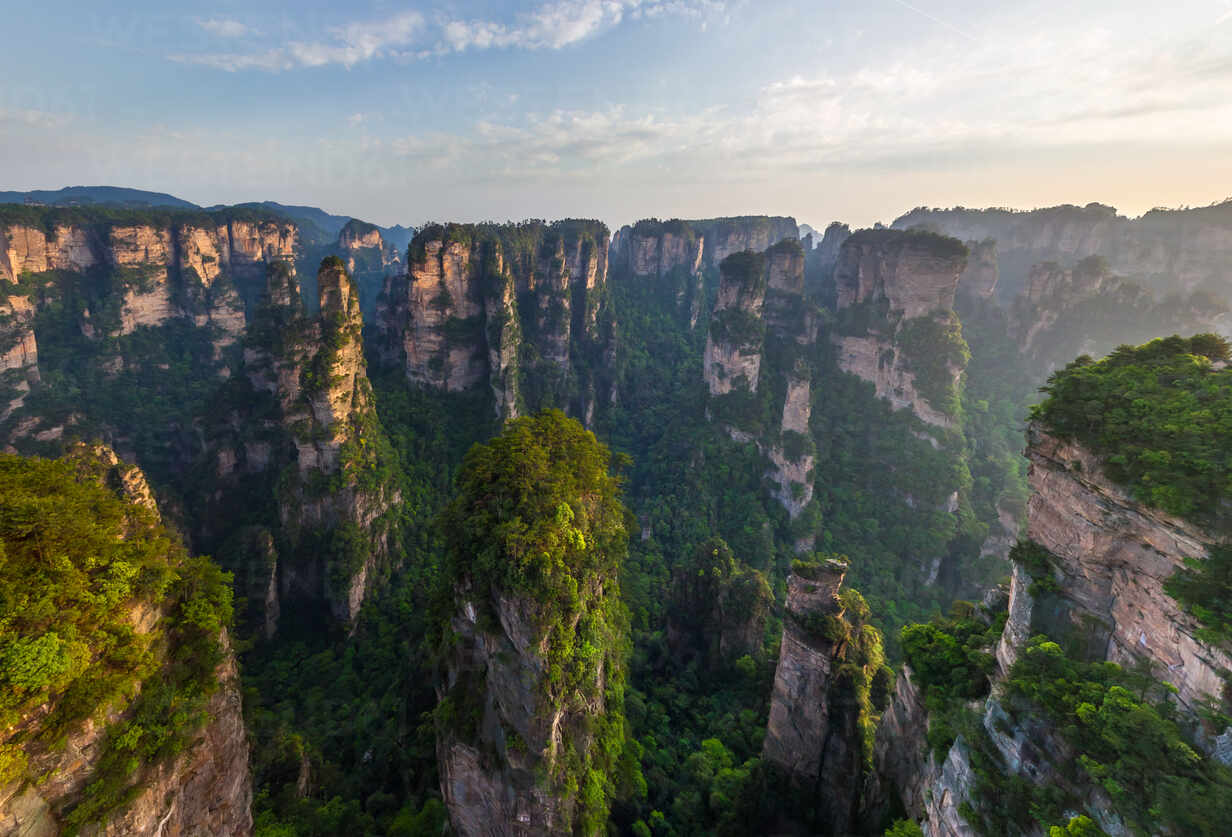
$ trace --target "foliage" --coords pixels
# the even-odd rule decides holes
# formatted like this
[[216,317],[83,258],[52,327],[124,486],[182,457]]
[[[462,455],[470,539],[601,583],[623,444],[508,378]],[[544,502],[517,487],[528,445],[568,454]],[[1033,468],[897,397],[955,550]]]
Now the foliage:
[[884,833],[883,837],[923,837],[923,832],[919,825],[913,820],[896,820]]
[[908,625],[901,630],[901,642],[905,658],[924,696],[930,715],[928,740],[939,760],[944,757],[960,727],[965,703],[989,694],[991,676],[997,664],[989,649],[997,642],[1004,624],[1004,613],[990,620],[979,619],[975,611],[962,608],[957,602],[948,618],[936,617],[931,623]]
[[669,631],[674,637],[674,651],[685,659],[700,653],[707,665],[716,666],[724,663],[724,658],[761,652],[766,621],[774,601],[773,592],[764,574],[738,561],[726,542],[717,537],[706,540],[672,568],[669,598]]
[[[123,708],[124,718],[108,727],[82,799],[69,813],[65,824],[71,832],[89,822],[102,822],[130,799],[143,773],[182,752],[205,721],[207,700],[216,687],[215,668],[222,659],[220,636],[231,620],[230,578],[205,558],[189,558],[180,542],[146,508],[120,500],[88,459],[40,460],[0,454],[0,651],[0,711],[8,725],[46,706],[48,713],[10,739],[4,750],[4,771],[11,778],[20,773],[24,760],[13,744],[29,751],[57,745],[83,719]],[[133,627],[133,613],[144,608],[166,614],[152,632],[140,634]]]
[[956,417],[960,411],[960,402],[954,373],[962,370],[972,355],[962,335],[962,327],[956,315],[948,312],[938,312],[933,314],[902,321],[894,340],[901,349],[908,369],[912,372],[915,385],[920,395],[933,407],[947,416]]
[[1165,581],[1164,590],[1180,602],[1185,610],[1195,616],[1203,625],[1203,638],[1213,642],[1227,642],[1232,639],[1232,545],[1212,545],[1205,559],[1187,559],[1184,565],[1175,574]]
[[861,245],[871,245],[881,249],[890,248],[909,248],[923,251],[938,258],[965,259],[970,254],[967,246],[958,239],[936,233],[920,227],[915,227],[905,230],[884,228],[858,230],[847,239],[850,246]]
[[1140,347],[1123,346],[1098,363],[1083,356],[1050,377],[1043,391],[1047,396],[1030,414],[1058,436],[1075,439],[1101,457],[1109,478],[1126,485],[1138,500],[1173,514],[1205,523],[1218,522],[1222,502],[1232,484],[1232,370],[1214,368],[1232,356],[1232,349],[1222,337],[1206,334],[1190,338],[1172,337],[1154,340]]
[[1033,638],[1011,671],[1005,687],[1014,712],[1038,712],[1048,719],[1077,757],[1058,767],[1070,773],[1070,779],[1098,787],[1111,799],[1118,813],[1136,833],[1223,834],[1232,812],[1232,771],[1197,752],[1186,740],[1175,719],[1175,705],[1168,700],[1172,687],[1156,680],[1148,673],[1122,669],[1114,663],[1081,663],[1068,658],[1057,644],[1042,636]]
[[[628,616],[619,596],[618,576],[628,548],[619,478],[609,473],[612,455],[591,433],[556,409],[508,422],[500,436],[467,452],[458,480],[458,495],[441,514],[447,589],[479,591],[481,606],[494,609],[497,596],[513,596],[529,603],[535,630],[530,646],[542,649],[544,672],[537,686],[540,694],[537,712],[543,717],[562,711],[594,732],[594,740],[586,750],[562,753],[546,766],[557,794],[571,799],[577,833],[593,834],[606,819],[617,762],[624,746],[623,702]],[[571,746],[585,739],[580,734],[564,736]],[[455,702],[475,699],[473,695],[456,695]]]

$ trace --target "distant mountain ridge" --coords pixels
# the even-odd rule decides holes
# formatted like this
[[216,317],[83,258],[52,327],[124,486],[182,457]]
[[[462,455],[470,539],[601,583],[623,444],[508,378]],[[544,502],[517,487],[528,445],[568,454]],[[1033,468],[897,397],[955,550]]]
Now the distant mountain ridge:
[[[348,215],[336,215],[316,207],[297,205],[286,205],[271,201],[246,202],[232,205],[220,204],[204,207],[169,194],[124,187],[104,186],[72,186],[56,190],[0,191],[0,204],[6,203],[57,206],[79,206],[110,205],[130,208],[147,207],[218,210],[229,208],[253,208],[270,210],[289,218],[301,226],[301,235],[307,241],[323,244],[332,242],[352,217]],[[391,227],[378,227],[385,241],[399,252],[405,251],[416,230],[412,227],[395,225]]]
[[64,206],[88,204],[111,204],[127,206],[161,206],[191,209],[200,209],[198,205],[168,194],[121,187],[103,186],[73,186],[56,190],[0,191],[0,203],[25,203]]

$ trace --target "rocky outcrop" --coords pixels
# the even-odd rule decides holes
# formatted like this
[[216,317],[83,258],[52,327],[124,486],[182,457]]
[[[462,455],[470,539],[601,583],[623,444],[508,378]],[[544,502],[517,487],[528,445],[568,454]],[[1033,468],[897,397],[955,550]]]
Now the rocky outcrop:
[[1144,287],[1161,293],[1190,292],[1204,288],[1225,297],[1232,296],[1226,264],[1232,261],[1232,200],[1206,207],[1178,210],[1155,209],[1134,220],[1118,214],[1114,207],[1093,203],[1082,207],[1066,205],[1024,212],[998,209],[916,209],[897,219],[893,227],[904,229],[920,226],[965,240],[981,241],[989,238],[997,240],[1004,298],[1012,298],[1024,287],[1030,266],[1051,260],[1069,266],[1091,256],[1101,256],[1112,271]]
[[839,367],[874,384],[877,396],[890,401],[896,409],[910,409],[924,423],[944,428],[953,427],[957,406],[956,388],[968,355],[953,307],[956,289],[966,264],[966,247],[956,240],[925,233],[880,230],[863,230],[849,237],[843,245],[835,272],[839,324],[832,338],[838,349]]
[[926,233],[907,233],[883,229],[860,231],[848,238],[842,246],[835,277],[839,310],[862,304],[884,304],[888,311],[904,320],[926,316],[937,310],[952,310],[958,281],[966,268],[967,249],[960,241]]
[[[315,318],[304,313],[287,269],[271,271],[269,297],[271,310],[267,315],[282,323],[275,343],[245,351],[252,386],[274,394],[280,407],[281,423],[294,448],[294,479],[284,485],[279,501],[281,536],[293,556],[281,564],[277,572],[283,596],[323,596],[336,620],[352,626],[366,597],[389,567],[392,532],[388,512],[400,501],[385,458],[391,454],[378,421],[363,353],[362,321],[356,288],[338,258],[325,259],[317,275],[319,313]],[[307,563],[299,552],[315,553]],[[321,551],[321,538],[331,546]]]
[[[246,835],[252,833],[252,788],[249,767],[249,745],[242,713],[239,671],[226,629],[219,636],[221,661],[214,671],[211,695],[204,707],[204,723],[192,731],[179,755],[131,767],[134,785],[98,819],[81,827],[81,832],[106,837],[181,835]],[[24,774],[0,788],[0,834],[25,837],[52,837],[65,832],[66,817],[88,796],[87,788],[99,779],[100,765],[117,744],[114,739],[121,725],[131,719],[136,691],[65,728],[62,741],[52,742],[40,735],[40,724],[59,709],[53,701],[0,732],[0,748],[21,747],[25,762]],[[148,538],[161,517],[153,494],[140,468],[122,462],[107,446],[77,444],[65,459],[78,481],[99,483],[142,511],[128,515],[118,538]],[[135,634],[151,638],[155,652],[155,677],[162,676],[162,659],[177,650],[165,647],[170,607],[165,601],[129,601],[128,619]]]
[[1030,481],[1033,493],[1028,506],[1027,539],[1048,550],[1056,591],[1038,598],[1031,595],[1030,573],[1021,566],[1015,572],[1009,619],[998,656],[1004,666],[1012,662],[1025,634],[1045,633],[1062,643],[1070,642],[1090,659],[1108,660],[1129,666],[1139,659],[1150,660],[1159,677],[1177,686],[1180,705],[1191,711],[1205,698],[1220,698],[1225,685],[1220,672],[1232,670],[1232,657],[1196,637],[1200,626],[1163,589],[1164,582],[1189,558],[1205,558],[1207,545],[1215,540],[1208,530],[1135,501],[1126,490],[1107,478],[1098,459],[1079,445],[1052,437],[1039,424],[1029,427]]
[[1101,357],[1121,345],[1142,343],[1159,336],[1176,333],[1202,333],[1216,330],[1217,320],[1228,312],[1228,304],[1205,293],[1184,297],[1173,295],[1160,300],[1136,283],[1113,274],[1104,258],[1090,257],[1067,269],[1052,261],[1031,267],[1024,291],[1014,301],[1009,312],[1011,335],[1022,348],[1028,366],[1038,382],[1079,354]]
[[864,780],[860,698],[855,684],[881,665],[880,636],[876,634],[876,649],[870,648],[864,622],[868,611],[852,612],[847,599],[839,595],[847,564],[832,559],[816,563],[797,562],[789,578],[783,632],[762,755],[767,764],[780,771],[799,793],[803,811],[787,815],[786,820],[806,820],[818,834],[849,834],[856,823]]
[[741,656],[758,654],[763,646],[766,623],[774,602],[773,593],[764,574],[738,561],[726,543],[713,537],[699,545],[689,558],[683,558],[672,567],[667,629],[668,644],[677,659],[686,661],[697,656],[706,668],[718,668],[729,665]]
[[[477,608],[486,606],[468,601],[450,624],[457,636],[445,683],[446,693],[463,689],[478,690],[469,697],[479,702],[475,739],[449,731],[438,737],[437,752],[442,788],[455,832],[461,835],[537,835],[570,833],[567,810],[561,810],[561,799],[541,782],[540,776],[561,747],[563,730],[575,728],[581,717],[568,717],[559,709],[543,712],[544,697],[537,685],[546,674],[546,664],[535,640],[533,607],[515,598],[500,598],[496,603],[496,625],[484,628],[478,623]],[[484,748],[493,748],[497,758],[485,757]],[[585,750],[585,741],[578,741],[579,748]]]
[[0,286],[0,383],[3,393],[0,398],[0,421],[22,407],[32,385],[40,381],[37,340],[34,331],[35,305],[30,296]]
[[757,393],[765,329],[762,310],[765,299],[767,282],[765,257],[757,253],[745,251],[725,259],[720,266],[720,284],[713,312],[703,360],[703,375],[711,396],[727,395],[735,390]]
[[606,388],[600,385],[595,358],[603,355],[612,330],[604,326],[608,247],[608,233],[601,223],[588,221],[562,221],[546,224],[539,222],[500,226],[433,225],[417,233],[408,255],[408,276],[389,278],[376,311],[378,333],[373,345],[382,363],[403,367],[410,384],[457,393],[485,386],[491,389],[496,413],[507,418],[544,406],[562,406],[583,417],[590,415]]
[[708,267],[717,267],[730,255],[747,251],[762,252],[785,240],[799,240],[799,229],[794,218],[780,216],[740,216],[736,217],[696,220],[687,222],[704,239],[703,264]]
[[970,254],[966,267],[960,277],[957,290],[959,294],[973,301],[991,299],[995,293],[999,276],[999,269],[997,255],[997,243],[993,238],[978,242],[970,241],[966,243]]
[[366,319],[374,314],[378,298],[384,287],[387,277],[404,274],[405,268],[399,254],[391,244],[385,240],[379,227],[352,218],[342,227],[331,253],[341,258],[358,289],[361,307]]

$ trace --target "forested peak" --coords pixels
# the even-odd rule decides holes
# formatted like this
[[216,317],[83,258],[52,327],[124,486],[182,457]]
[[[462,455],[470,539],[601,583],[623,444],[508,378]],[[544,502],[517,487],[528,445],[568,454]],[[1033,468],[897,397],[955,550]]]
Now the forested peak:
[[1031,418],[1058,437],[1076,440],[1102,459],[1111,480],[1127,485],[1138,500],[1173,514],[1210,523],[1232,489],[1232,372],[1226,365],[1232,351],[1226,339],[1214,334],[1201,334],[1188,338],[1176,336],[1158,339],[1137,347],[1123,345],[1099,362],[1083,355],[1050,377],[1042,390],[1046,398],[1031,411]]
[[555,409],[509,421],[501,434],[486,444],[476,444],[467,454],[457,481],[458,494],[442,515],[451,575],[456,582],[471,580],[510,593],[526,593],[546,607],[566,606],[588,585],[613,583],[627,548],[626,513],[620,499],[620,478],[609,471],[613,458],[607,447],[575,420]]
[[969,255],[968,246],[959,240],[921,227],[914,227],[906,230],[885,228],[858,230],[845,241],[844,247],[869,246],[885,250],[894,250],[909,249],[918,250],[939,258],[964,259]]
[[[126,719],[100,746],[90,794],[71,806],[66,822],[75,827],[95,821],[125,802],[140,770],[180,751],[200,720],[205,698],[216,686],[215,669],[222,657],[220,635],[231,619],[230,579],[206,559],[190,559],[178,536],[160,525],[156,512],[139,498],[129,499],[131,488],[145,485],[139,471],[123,464],[103,445],[81,446],[59,461],[0,454],[0,601],[5,604],[0,627],[0,782],[37,778],[26,773],[47,749],[92,715],[127,709]],[[158,683],[141,685],[156,674]]]

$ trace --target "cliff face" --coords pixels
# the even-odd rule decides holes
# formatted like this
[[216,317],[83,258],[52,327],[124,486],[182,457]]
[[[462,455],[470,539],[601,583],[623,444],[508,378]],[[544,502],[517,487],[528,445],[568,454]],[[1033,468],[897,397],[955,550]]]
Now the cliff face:
[[[340,260],[326,259],[317,276],[319,315],[305,314],[288,267],[271,269],[266,306],[245,351],[246,374],[253,390],[274,396],[279,416],[274,437],[287,439],[292,479],[283,478],[279,491],[279,540],[286,554],[274,559],[281,596],[326,600],[335,619],[352,625],[367,594],[389,568],[392,532],[389,512],[400,500],[389,473],[391,451],[378,422],[362,349],[362,321],[356,289]],[[244,450],[246,467],[266,470],[280,459],[272,450],[263,457],[258,450]],[[224,447],[220,476],[239,479],[240,458]],[[265,566],[268,550],[244,551]],[[267,606],[267,614],[279,606]]]
[[1141,657],[1151,660],[1160,677],[1176,685],[1180,704],[1192,711],[1203,698],[1219,697],[1225,684],[1219,672],[1232,669],[1232,657],[1196,638],[1199,625],[1163,590],[1163,583],[1189,558],[1204,557],[1212,534],[1186,521],[1142,505],[1106,477],[1098,460],[1079,445],[1060,441],[1035,424],[1029,430],[1030,481],[1033,492],[1028,508],[1027,538],[1050,551],[1055,558],[1050,567],[1059,590],[1037,599],[1030,594],[1031,574],[1019,565],[1012,589],[1010,619],[997,654],[1003,665],[1013,662],[1024,634],[1046,632],[1059,642],[1074,641],[1090,658],[1108,660],[1128,666]]
[[[500,597],[496,602],[496,624],[485,628],[479,624],[476,604],[468,601],[450,624],[458,637],[444,686],[447,693],[460,689],[479,690],[476,728],[460,735],[449,733],[438,737],[437,750],[442,788],[455,832],[464,835],[533,835],[570,833],[568,802],[545,786],[540,775],[549,771],[563,749],[563,735],[579,736],[571,742],[580,753],[590,747],[582,715],[556,707],[547,708],[538,682],[546,676],[546,665],[533,628],[533,606],[524,600]],[[603,695],[601,681],[595,685],[597,695]]]
[[901,229],[922,226],[965,240],[997,239],[1006,295],[1011,297],[1023,287],[1030,266],[1050,260],[1072,265],[1092,255],[1104,258],[1112,271],[1146,287],[1165,293],[1206,289],[1228,296],[1229,287],[1226,266],[1232,258],[1232,201],[1208,207],[1184,210],[1153,210],[1135,220],[1119,215],[1114,208],[1094,203],[1084,207],[1060,206],[1026,212],[957,209],[947,210],[917,209],[895,220],[894,227]]
[[[154,653],[153,671],[148,682],[62,728],[62,744],[43,736],[43,724],[64,723],[59,697],[54,691],[47,702],[7,725],[0,740],[6,754],[6,780],[0,791],[0,834],[49,837],[62,833],[88,798],[87,787],[113,793],[106,771],[114,771],[118,736],[130,724],[150,723],[136,708],[141,692],[164,687],[162,661],[186,649],[166,647],[175,615],[171,602],[139,599],[128,602],[125,622]],[[139,764],[125,782],[134,782],[127,794],[77,824],[84,833],[103,835],[244,835],[252,833],[249,747],[242,714],[239,672],[225,628],[217,640],[221,660],[210,676],[212,692],[203,707],[203,724],[185,731],[184,748],[174,757]],[[157,533],[159,512],[142,471],[123,463],[105,446],[77,445],[67,460],[77,481],[94,483],[114,492],[133,509],[122,523],[119,538],[140,540]],[[15,779],[10,771],[12,748],[20,748],[24,768]],[[184,724],[196,724],[186,704]],[[105,517],[98,525],[114,525]]]
[[748,251],[724,260],[720,268],[720,282],[703,359],[703,374],[711,396],[730,394],[734,389],[757,393],[765,329],[763,314],[767,283],[765,259],[762,255]]
[[957,241],[937,236],[871,229],[854,234],[843,244],[835,273],[840,325],[833,339],[838,349],[840,368],[874,384],[878,397],[889,400],[896,409],[909,409],[926,424],[952,428],[957,407],[956,387],[968,357],[958,320],[952,309],[959,279],[966,266],[966,248]]
[[1198,333],[1215,330],[1216,321],[1228,311],[1227,304],[1206,294],[1159,299],[1136,283],[1112,273],[1105,259],[1092,256],[1067,269],[1051,261],[1031,267],[1024,292],[1014,301],[1008,314],[1011,330],[1039,381],[1077,355],[1103,356],[1120,345],[1141,343],[1158,336],[1174,333]]
[[959,278],[958,293],[973,301],[989,299],[994,296],[999,278],[997,242],[991,238],[978,242],[967,242],[970,255],[965,269]]
[[0,230],[0,238],[5,246],[0,251],[0,277],[12,283],[24,273],[41,273],[56,270],[81,273],[99,264],[115,267],[153,266],[180,270],[192,269],[202,283],[209,284],[222,272],[236,272],[263,275],[265,262],[292,258],[298,245],[298,232],[293,223],[220,217],[214,222],[178,222],[172,219],[155,223],[108,224],[89,222],[56,223],[53,210],[45,228],[25,223],[11,223]]
[[[863,783],[864,746],[861,736],[861,702],[855,682],[881,665],[880,636],[876,635],[876,649],[870,649],[863,621],[869,614],[852,611],[849,600],[839,595],[847,565],[833,560],[797,568],[789,577],[783,635],[771,699],[768,725],[763,747],[763,760],[782,772],[796,790],[816,833],[851,834],[857,819]],[[801,813],[786,818],[799,821]]]
[[544,406],[558,405],[588,418],[599,398],[608,396],[596,368],[610,338],[610,327],[604,327],[608,247],[607,228],[595,221],[563,221],[547,225],[537,222],[499,227],[450,225],[425,228],[413,239],[408,258],[408,276],[390,278],[377,308],[377,353],[383,363],[402,366],[411,384],[458,393],[486,385],[491,390],[497,414],[508,418]]
[[383,238],[380,228],[352,218],[340,231],[331,253],[341,258],[358,289],[361,309],[367,319],[374,313],[378,297],[384,288],[386,277],[405,273],[405,267],[399,254],[392,245]]

